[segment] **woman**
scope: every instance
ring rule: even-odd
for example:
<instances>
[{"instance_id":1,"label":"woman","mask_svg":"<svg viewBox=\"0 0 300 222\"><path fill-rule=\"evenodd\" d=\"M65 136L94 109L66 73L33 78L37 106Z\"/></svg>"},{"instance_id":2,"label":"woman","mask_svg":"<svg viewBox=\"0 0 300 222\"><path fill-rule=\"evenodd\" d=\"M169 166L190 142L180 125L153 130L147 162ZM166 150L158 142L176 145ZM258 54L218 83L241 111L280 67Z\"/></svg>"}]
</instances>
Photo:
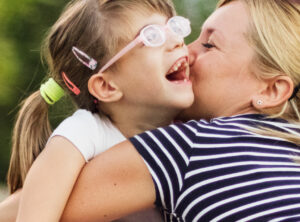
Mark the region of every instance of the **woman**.
<instances>
[{"instance_id":1,"label":"woman","mask_svg":"<svg viewBox=\"0 0 300 222\"><path fill-rule=\"evenodd\" d=\"M62 221L109 221L135 211L157 205L165 212L165 221L300 221L300 165L295 161L300 153L298 145L300 136L298 122L300 118L298 110L299 100L297 96L300 79L300 62L299 58L300 36L300 1L274 0L222 0L217 9L204 24L199 39L190 45L191 67L191 74L195 96L194 105L180 116L184 119L189 118L202 119L198 121L191 121L185 124L178 124L144 133L110 149L87 164L77 182L63 216Z\"/></svg>"}]
</instances>

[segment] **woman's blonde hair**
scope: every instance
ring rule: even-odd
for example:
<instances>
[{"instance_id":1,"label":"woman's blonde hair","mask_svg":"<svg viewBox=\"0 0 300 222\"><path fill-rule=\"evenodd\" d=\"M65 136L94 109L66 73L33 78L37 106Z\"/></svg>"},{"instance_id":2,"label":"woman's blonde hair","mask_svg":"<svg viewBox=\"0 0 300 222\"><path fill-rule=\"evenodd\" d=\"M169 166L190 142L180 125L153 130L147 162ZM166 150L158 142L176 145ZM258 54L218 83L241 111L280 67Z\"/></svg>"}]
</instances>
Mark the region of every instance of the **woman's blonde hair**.
<instances>
[{"instance_id":1,"label":"woman's blonde hair","mask_svg":"<svg viewBox=\"0 0 300 222\"><path fill-rule=\"evenodd\" d=\"M136 15L143 15L147 16L153 13L158 13L170 17L175 16L175 10L171 0L74 0L69 3L58 20L50 30L46 38L42 47L42 53L48 65L49 71L47 78L51 77L69 92L62 79L62 72L66 73L68 77L81 91L80 95L69 94L77 108L88 109L92 112L99 112L93 98L88 91L87 82L92 75L98 72L101 67L122 47L130 41L136 35L133 30L134 19L136 19ZM9 188L11 193L22 187L27 173L33 162L45 146L49 137L52 132L48 117L48 105L41 96L39 90L24 100L19 111L13 132L12 145L12 151L7 179ZM98 64L97 70L92 71L79 62L73 54L72 49L73 45L77 47L93 58L97 60Z\"/></svg>"},{"instance_id":2,"label":"woman's blonde hair","mask_svg":"<svg viewBox=\"0 0 300 222\"><path fill-rule=\"evenodd\" d=\"M248 9L251 19L250 29L247 37L255 52L253 63L256 71L254 71L259 78L266 79L284 74L290 77L296 88L300 83L300 1L298 0L220 0L217 7L221 7L233 1L239 1L244 3ZM279 113L272 113L272 117L281 117L291 122L299 124L300 119L300 115L299 111L300 107L300 98L296 97L300 94L300 89L298 93L285 103ZM268 131L267 134L287 139L297 144L300 144L300 140L299 136L284 133L275 131Z\"/></svg>"}]
</instances>

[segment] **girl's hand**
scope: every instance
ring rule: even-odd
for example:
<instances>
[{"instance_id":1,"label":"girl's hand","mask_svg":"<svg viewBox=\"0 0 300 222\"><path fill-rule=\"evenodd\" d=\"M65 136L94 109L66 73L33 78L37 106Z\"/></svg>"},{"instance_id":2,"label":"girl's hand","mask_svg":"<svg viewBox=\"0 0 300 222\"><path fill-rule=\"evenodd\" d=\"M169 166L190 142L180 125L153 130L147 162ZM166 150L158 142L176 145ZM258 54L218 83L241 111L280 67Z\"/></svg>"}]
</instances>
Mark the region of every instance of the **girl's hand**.
<instances>
[{"instance_id":1,"label":"girl's hand","mask_svg":"<svg viewBox=\"0 0 300 222\"><path fill-rule=\"evenodd\" d=\"M11 222L15 222L16 220L18 210L21 194L21 190L19 190L17 191L6 198L5 200L0 203L0 221Z\"/></svg>"},{"instance_id":2,"label":"girl's hand","mask_svg":"<svg viewBox=\"0 0 300 222\"><path fill-rule=\"evenodd\" d=\"M27 175L24 184L17 219L20 222L53 222L58 221L62 213L71 192L74 184L81 170L85 163L85 161L83 157L76 147L64 137L56 136L50 140L45 148L34 162Z\"/></svg>"}]
</instances>

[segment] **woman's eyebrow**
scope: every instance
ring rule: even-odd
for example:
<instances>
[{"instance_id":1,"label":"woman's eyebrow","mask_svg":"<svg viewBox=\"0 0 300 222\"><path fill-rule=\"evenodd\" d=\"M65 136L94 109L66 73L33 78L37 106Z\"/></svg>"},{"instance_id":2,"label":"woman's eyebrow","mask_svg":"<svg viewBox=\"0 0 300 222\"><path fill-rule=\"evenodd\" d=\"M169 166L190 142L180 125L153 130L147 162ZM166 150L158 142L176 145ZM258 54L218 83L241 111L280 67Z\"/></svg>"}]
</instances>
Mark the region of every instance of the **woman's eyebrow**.
<instances>
[{"instance_id":1,"label":"woman's eyebrow","mask_svg":"<svg viewBox=\"0 0 300 222\"><path fill-rule=\"evenodd\" d=\"M202 26L201 28L201 32L203 32L206 36L210 37L210 36L214 35L217 40L221 42L225 41L226 39L224 35L221 30L218 29L213 27L208 27Z\"/></svg>"},{"instance_id":2,"label":"woman's eyebrow","mask_svg":"<svg viewBox=\"0 0 300 222\"><path fill-rule=\"evenodd\" d=\"M213 30L212 30L211 34L214 34L215 38L219 41L222 42L226 41L226 39L224 35L221 30L215 29Z\"/></svg>"}]
</instances>

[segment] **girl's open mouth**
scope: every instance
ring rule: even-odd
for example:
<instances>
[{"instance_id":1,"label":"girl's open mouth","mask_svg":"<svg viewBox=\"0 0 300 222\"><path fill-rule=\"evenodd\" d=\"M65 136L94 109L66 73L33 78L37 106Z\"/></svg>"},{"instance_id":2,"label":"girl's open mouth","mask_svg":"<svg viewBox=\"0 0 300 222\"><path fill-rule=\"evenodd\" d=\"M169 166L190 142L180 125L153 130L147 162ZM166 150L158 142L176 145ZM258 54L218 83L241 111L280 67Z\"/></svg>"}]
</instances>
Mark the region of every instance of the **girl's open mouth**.
<instances>
[{"instance_id":1,"label":"girl's open mouth","mask_svg":"<svg viewBox=\"0 0 300 222\"><path fill-rule=\"evenodd\" d=\"M189 72L188 65L188 57L181 57L175 62L168 72L167 71L166 77L169 81L177 83L184 82L188 82L189 80L189 75L188 70Z\"/></svg>"}]
</instances>

